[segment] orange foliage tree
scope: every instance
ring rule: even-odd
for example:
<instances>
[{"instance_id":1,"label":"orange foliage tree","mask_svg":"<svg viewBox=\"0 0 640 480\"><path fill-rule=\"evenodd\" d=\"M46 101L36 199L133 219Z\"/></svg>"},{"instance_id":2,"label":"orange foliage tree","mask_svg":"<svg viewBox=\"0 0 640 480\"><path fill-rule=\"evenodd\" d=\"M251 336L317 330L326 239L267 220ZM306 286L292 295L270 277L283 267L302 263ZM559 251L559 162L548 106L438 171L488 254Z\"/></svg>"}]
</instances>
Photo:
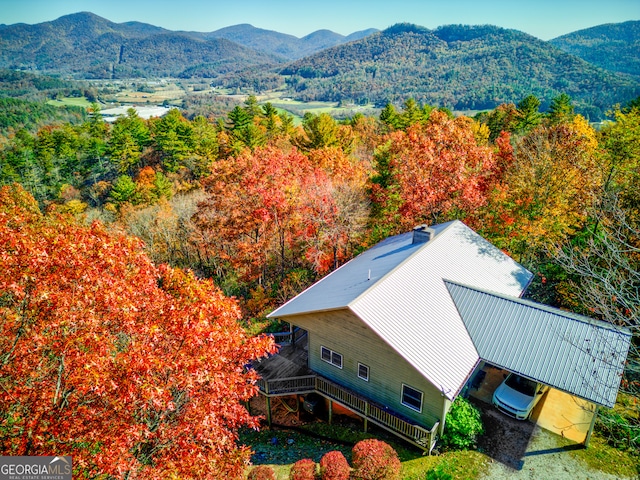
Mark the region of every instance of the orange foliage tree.
<instances>
[{"instance_id":1,"label":"orange foliage tree","mask_svg":"<svg viewBox=\"0 0 640 480\"><path fill-rule=\"evenodd\" d=\"M494 190L483 221L484 233L495 243L508 251L520 261L528 262L539 252L562 241L582 227L587 219L588 211L602 190L604 164L598 160L598 147L594 131L583 117L577 116L569 122L550 126L539 127L517 141L514 147L513 160L508 166L503 179Z\"/></svg>"},{"instance_id":2,"label":"orange foliage tree","mask_svg":"<svg viewBox=\"0 0 640 480\"><path fill-rule=\"evenodd\" d=\"M241 404L256 393L255 376L244 368L248 362L275 350L270 337L248 337L237 323L239 314L236 302L227 298L209 281L203 281L184 271L151 263L137 238L107 232L100 224L81 226L66 218L43 216L33 198L18 186L0 188L0 421L0 447L3 455L73 455L75 471L118 478L240 478L250 456L246 448L237 445L237 427L257 424Z\"/></svg>"},{"instance_id":3,"label":"orange foliage tree","mask_svg":"<svg viewBox=\"0 0 640 480\"><path fill-rule=\"evenodd\" d=\"M359 185L364 184L364 175L343 155L332 156L329 150L320 149L311 156L304 155L295 148L284 150L273 147L260 147L234 158L225 159L215 163L213 174L204 181L207 199L201 203L195 217L198 228L196 243L213 257L217 276L236 275L241 281L262 283L282 276L292 268L309 267L317 272L323 272L350 256L349 248L355 236L364 228L368 212L366 200Z\"/></svg>"},{"instance_id":4,"label":"orange foliage tree","mask_svg":"<svg viewBox=\"0 0 640 480\"><path fill-rule=\"evenodd\" d=\"M378 215L383 224L394 225L396 229L404 230L423 222L430 224L453 218L464 218L486 203L491 182L495 181L495 170L498 166L491 147L479 145L474 134L473 121L465 117L454 119L439 111L433 111L427 122L414 124L405 131L396 131L391 134L388 143L378 154L377 175L373 178L372 192ZM384 235L396 232L383 232Z\"/></svg>"}]
</instances>

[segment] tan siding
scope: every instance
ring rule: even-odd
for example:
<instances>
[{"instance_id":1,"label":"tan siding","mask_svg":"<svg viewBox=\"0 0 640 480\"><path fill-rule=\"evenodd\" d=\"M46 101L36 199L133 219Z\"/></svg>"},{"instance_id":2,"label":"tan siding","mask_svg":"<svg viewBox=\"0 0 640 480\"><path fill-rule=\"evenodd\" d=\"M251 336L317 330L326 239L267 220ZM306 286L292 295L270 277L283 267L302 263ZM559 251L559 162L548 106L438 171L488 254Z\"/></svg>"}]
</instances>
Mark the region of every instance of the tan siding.
<instances>
[{"instance_id":1,"label":"tan siding","mask_svg":"<svg viewBox=\"0 0 640 480\"><path fill-rule=\"evenodd\" d=\"M530 419L540 426L571 440L581 443L585 441L595 410L595 405L592 403L556 389L551 388L535 408Z\"/></svg>"},{"instance_id":2,"label":"tan siding","mask_svg":"<svg viewBox=\"0 0 640 480\"><path fill-rule=\"evenodd\" d=\"M440 417L442 412L443 398L440 392L362 322L348 310L337 311L300 316L289 320L309 332L309 365L311 369L427 427L431 427ZM422 414L401 404L401 394L403 383L423 392L423 403ZM320 356L321 345L343 355L343 368L340 369L322 360ZM364 381L358 377L358 362L369 366L369 381Z\"/></svg>"}]
</instances>

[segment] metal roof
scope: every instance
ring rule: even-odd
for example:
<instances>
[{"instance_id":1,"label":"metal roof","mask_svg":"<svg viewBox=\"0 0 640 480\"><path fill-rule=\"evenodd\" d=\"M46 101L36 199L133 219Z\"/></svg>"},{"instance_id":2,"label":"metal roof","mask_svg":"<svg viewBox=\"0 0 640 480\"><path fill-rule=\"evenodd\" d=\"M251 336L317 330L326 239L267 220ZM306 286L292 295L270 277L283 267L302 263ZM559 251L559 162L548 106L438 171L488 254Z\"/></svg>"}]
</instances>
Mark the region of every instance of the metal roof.
<instances>
[{"instance_id":1,"label":"metal roof","mask_svg":"<svg viewBox=\"0 0 640 480\"><path fill-rule=\"evenodd\" d=\"M609 407L614 406L632 335L629 330L537 303L481 290L453 282L445 282L480 357L487 362L550 386L573 394L595 403Z\"/></svg>"},{"instance_id":2,"label":"metal roof","mask_svg":"<svg viewBox=\"0 0 640 480\"><path fill-rule=\"evenodd\" d=\"M516 296L523 292L531 279L532 274L458 220L431 227L433 234L431 239L422 243L413 243L413 232L392 237L376 245L333 272L269 315L290 320L293 316L316 312L347 308L354 313L449 399L454 398L479 360L478 354L443 281L444 277L485 289Z\"/></svg>"}]
</instances>

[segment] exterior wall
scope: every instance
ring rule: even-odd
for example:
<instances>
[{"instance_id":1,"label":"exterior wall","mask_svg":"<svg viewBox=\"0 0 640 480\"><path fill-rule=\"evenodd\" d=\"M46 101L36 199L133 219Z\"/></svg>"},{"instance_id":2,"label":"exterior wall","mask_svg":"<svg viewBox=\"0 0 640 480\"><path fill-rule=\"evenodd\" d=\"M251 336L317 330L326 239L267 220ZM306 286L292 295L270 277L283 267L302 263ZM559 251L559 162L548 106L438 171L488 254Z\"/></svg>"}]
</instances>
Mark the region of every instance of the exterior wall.
<instances>
[{"instance_id":1,"label":"exterior wall","mask_svg":"<svg viewBox=\"0 0 640 480\"><path fill-rule=\"evenodd\" d=\"M531 420L541 427L574 441L580 443L584 442L588 433L595 411L595 404L556 389L550 388L532 413Z\"/></svg>"},{"instance_id":2,"label":"exterior wall","mask_svg":"<svg viewBox=\"0 0 640 480\"><path fill-rule=\"evenodd\" d=\"M529 420L535 423L539 426L564 437L579 443L583 443L588 433L595 410L595 404L556 389L549 388L540 401L535 407ZM484 367L486 376L479 389L469 391L470 395L481 400L491 406L493 392L504 379L508 372L488 365Z\"/></svg>"},{"instance_id":3,"label":"exterior wall","mask_svg":"<svg viewBox=\"0 0 640 480\"><path fill-rule=\"evenodd\" d=\"M441 417L445 399L439 391L363 323L348 310L340 310L318 314L298 316L287 320L308 331L309 350L309 367L317 373L366 397L427 428L431 428ZM402 404L402 393L403 383L422 393L422 411L419 412ZM323 346L342 355L343 365L339 368L321 359L321 346ZM369 382L358 377L359 362L369 367Z\"/></svg>"}]
</instances>

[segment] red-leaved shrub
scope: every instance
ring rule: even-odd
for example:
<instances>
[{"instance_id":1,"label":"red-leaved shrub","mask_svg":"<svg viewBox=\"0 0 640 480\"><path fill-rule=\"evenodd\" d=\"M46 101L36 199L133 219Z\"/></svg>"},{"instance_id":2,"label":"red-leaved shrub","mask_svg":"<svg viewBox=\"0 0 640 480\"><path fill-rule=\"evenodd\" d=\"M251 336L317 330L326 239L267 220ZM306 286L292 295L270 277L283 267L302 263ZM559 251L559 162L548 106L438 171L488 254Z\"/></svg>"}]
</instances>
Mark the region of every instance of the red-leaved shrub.
<instances>
[{"instance_id":1,"label":"red-leaved shrub","mask_svg":"<svg viewBox=\"0 0 640 480\"><path fill-rule=\"evenodd\" d=\"M299 460L292 465L290 472L289 479L292 480L314 480L316 471L316 465L314 461L308 458Z\"/></svg>"},{"instance_id":2,"label":"red-leaved shrub","mask_svg":"<svg viewBox=\"0 0 640 480\"><path fill-rule=\"evenodd\" d=\"M329 451L320 459L320 468L321 480L349 480L350 472L350 467L348 462L342 452L338 451Z\"/></svg>"},{"instance_id":3,"label":"red-leaved shrub","mask_svg":"<svg viewBox=\"0 0 640 480\"><path fill-rule=\"evenodd\" d=\"M248 475L247 480L277 480L274 470L270 467L265 465L260 465L253 468Z\"/></svg>"},{"instance_id":4,"label":"red-leaved shrub","mask_svg":"<svg viewBox=\"0 0 640 480\"><path fill-rule=\"evenodd\" d=\"M352 453L353 470L352 474L352 478L356 480L399 480L401 471L401 463L395 450L389 445L382 441L374 439L369 439L358 442L354 447Z\"/></svg>"}]
</instances>

